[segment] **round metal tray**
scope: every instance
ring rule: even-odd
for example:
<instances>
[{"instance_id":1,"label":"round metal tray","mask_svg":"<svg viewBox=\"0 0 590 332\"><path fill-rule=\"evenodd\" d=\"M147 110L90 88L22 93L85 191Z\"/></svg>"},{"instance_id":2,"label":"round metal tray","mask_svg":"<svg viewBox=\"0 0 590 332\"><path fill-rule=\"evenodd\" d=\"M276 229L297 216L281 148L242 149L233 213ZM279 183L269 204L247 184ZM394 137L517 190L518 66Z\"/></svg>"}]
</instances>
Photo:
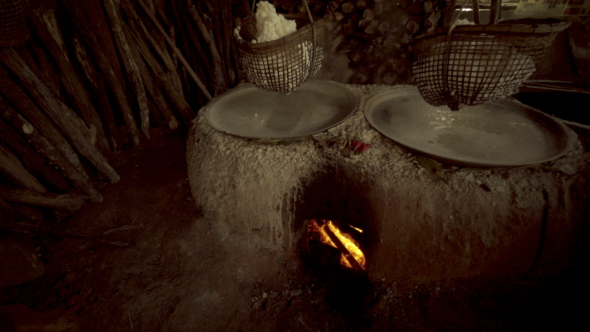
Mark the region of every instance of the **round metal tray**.
<instances>
[{"instance_id":1,"label":"round metal tray","mask_svg":"<svg viewBox=\"0 0 590 332\"><path fill-rule=\"evenodd\" d=\"M357 97L347 88L334 82L315 80L309 80L298 89L288 95L264 91L256 88L251 84L241 85L216 98L208 104L205 110L208 123L214 128L223 132L241 137L263 139L279 139L303 137L324 131L342 122L355 112L357 105Z\"/></svg>"},{"instance_id":2,"label":"round metal tray","mask_svg":"<svg viewBox=\"0 0 590 332\"><path fill-rule=\"evenodd\" d=\"M484 167L498 167L521 166L546 162L560 157L571 149L574 139L564 124L552 117L512 99L497 100L475 106L465 107L458 111L452 111L446 106L435 107L425 102L416 87L405 87L381 93L370 98L365 105L365 117L373 127L384 135L409 149L449 164Z\"/></svg>"}]
</instances>

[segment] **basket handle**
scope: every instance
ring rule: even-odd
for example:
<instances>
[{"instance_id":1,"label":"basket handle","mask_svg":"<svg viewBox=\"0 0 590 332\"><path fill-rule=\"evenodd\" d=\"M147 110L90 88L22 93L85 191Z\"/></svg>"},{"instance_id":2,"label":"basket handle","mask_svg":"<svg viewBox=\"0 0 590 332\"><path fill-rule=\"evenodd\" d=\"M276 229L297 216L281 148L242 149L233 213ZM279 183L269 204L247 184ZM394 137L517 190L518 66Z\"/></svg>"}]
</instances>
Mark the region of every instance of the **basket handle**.
<instances>
[{"instance_id":1,"label":"basket handle","mask_svg":"<svg viewBox=\"0 0 590 332\"><path fill-rule=\"evenodd\" d=\"M307 79L311 77L315 66L316 49L317 45L317 33L316 28L314 24L313 18L310 11L307 0L303 0L303 3L307 13L309 19L311 24L313 36L312 53L309 72L308 73ZM253 14L255 12L255 8L256 0L252 0L252 7L251 9Z\"/></svg>"}]
</instances>

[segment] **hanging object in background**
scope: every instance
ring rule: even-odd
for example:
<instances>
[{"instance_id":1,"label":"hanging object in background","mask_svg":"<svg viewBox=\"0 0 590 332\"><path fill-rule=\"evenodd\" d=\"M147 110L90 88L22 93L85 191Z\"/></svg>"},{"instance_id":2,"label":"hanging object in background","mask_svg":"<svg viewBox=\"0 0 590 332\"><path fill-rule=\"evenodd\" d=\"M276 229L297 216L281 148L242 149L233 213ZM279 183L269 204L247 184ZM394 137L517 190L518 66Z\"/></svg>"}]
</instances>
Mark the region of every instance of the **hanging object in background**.
<instances>
[{"instance_id":1,"label":"hanging object in background","mask_svg":"<svg viewBox=\"0 0 590 332\"><path fill-rule=\"evenodd\" d=\"M324 26L323 20L314 22L307 4L307 0L303 0L309 19L311 23L289 35L269 42L267 37L273 35L280 37L277 33L263 32L265 42L254 42L255 38L260 37L257 31L257 21L255 15L251 15L244 20L241 26L236 29L236 36L240 53L240 60L250 82L262 90L273 92L289 93L300 87L303 82L317 73L321 66L323 56ZM279 21L272 19L264 23L259 21L260 28L265 25L269 26ZM258 8L267 11L267 4L259 3ZM273 13L266 13L265 19L269 19Z\"/></svg>"},{"instance_id":2,"label":"hanging object in background","mask_svg":"<svg viewBox=\"0 0 590 332\"><path fill-rule=\"evenodd\" d=\"M435 106L447 105L453 110L457 110L463 105L477 105L488 101L505 97L516 93L519 86L535 71L535 67L555 38L558 32L564 31L570 24L552 19L543 20L527 19L507 21L498 24L495 18L491 24L458 26L454 24L449 27L418 36L413 43L414 61L412 70L419 90L425 100ZM498 10L501 1L497 1Z\"/></svg>"},{"instance_id":3,"label":"hanging object in background","mask_svg":"<svg viewBox=\"0 0 590 332\"><path fill-rule=\"evenodd\" d=\"M29 32L26 26L26 17L24 13L24 6L22 0L0 0L0 47L12 47L21 45L29 38Z\"/></svg>"}]
</instances>

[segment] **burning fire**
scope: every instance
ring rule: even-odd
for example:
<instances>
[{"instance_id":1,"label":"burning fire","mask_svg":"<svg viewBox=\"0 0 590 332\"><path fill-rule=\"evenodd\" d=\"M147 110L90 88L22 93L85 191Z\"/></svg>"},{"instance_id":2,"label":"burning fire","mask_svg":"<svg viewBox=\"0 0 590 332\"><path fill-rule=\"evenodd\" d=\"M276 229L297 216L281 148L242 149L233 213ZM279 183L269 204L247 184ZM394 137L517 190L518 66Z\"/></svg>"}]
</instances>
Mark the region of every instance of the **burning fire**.
<instances>
[{"instance_id":1,"label":"burning fire","mask_svg":"<svg viewBox=\"0 0 590 332\"><path fill-rule=\"evenodd\" d=\"M358 242L353 239L351 235L345 233L335 226L333 222L329 220L323 220L321 226L316 220L312 219L309 222L309 232L312 233L318 234L319 240L323 243L338 249L342 252L340 262L344 266L350 268L364 270L366 263L365 257L359 246ZM362 234L362 230L351 226L354 229Z\"/></svg>"}]
</instances>

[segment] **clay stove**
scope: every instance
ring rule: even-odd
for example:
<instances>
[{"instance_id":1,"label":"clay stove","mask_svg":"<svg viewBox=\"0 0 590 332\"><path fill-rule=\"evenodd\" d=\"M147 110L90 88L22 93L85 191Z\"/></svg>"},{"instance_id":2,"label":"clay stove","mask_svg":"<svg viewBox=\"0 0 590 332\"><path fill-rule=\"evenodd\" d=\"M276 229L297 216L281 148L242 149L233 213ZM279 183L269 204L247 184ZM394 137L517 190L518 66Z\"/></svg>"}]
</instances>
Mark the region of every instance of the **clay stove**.
<instances>
[{"instance_id":1,"label":"clay stove","mask_svg":"<svg viewBox=\"0 0 590 332\"><path fill-rule=\"evenodd\" d=\"M209 126L202 111L195 121L187 145L188 173L193 195L199 208L217 227L219 237L239 239L246 246L284 253L295 247L303 234L307 220L336 220L364 231L360 245L366 257L366 271L370 279L407 279L419 282L459 277L520 275L531 271L550 274L558 273L567 266L576 240L576 231L586 212L581 194L585 185L575 174L585 168L586 158L578 140L570 152L550 164L552 171L529 168L494 170L468 170L455 167L447 169L448 183L442 182L421 166L415 155L408 153L373 129L363 117L362 105L369 95L397 87L373 86L347 86L360 98L361 106L347 121L331 129L304 139L283 142L247 140L222 133ZM361 140L372 145L365 153L346 157L342 153L342 143L351 140Z\"/></svg>"}]
</instances>

